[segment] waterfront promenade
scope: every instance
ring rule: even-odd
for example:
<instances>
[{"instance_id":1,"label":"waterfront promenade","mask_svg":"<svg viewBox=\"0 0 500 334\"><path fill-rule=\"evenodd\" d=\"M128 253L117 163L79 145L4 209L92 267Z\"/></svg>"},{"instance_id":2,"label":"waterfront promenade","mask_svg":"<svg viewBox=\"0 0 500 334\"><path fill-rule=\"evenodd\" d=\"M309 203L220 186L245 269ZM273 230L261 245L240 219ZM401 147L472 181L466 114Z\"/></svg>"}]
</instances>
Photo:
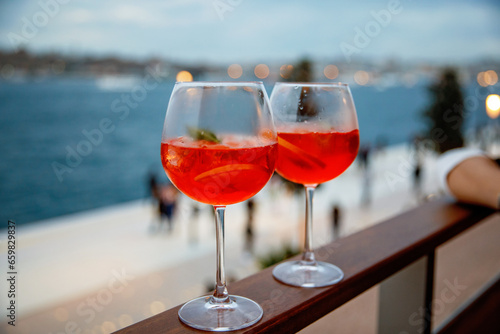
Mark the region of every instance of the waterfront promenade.
<instances>
[{"instance_id":1,"label":"waterfront promenade","mask_svg":"<svg viewBox=\"0 0 500 334\"><path fill-rule=\"evenodd\" d=\"M181 196L173 230L159 229L152 203L147 199L19 227L17 232L19 273L16 328L4 327L6 333L66 333L81 329L81 333L109 333L205 293L214 280L215 268L215 240L211 209L202 205L198 218L193 218L191 209L193 201ZM375 154L369 168L371 202L361 206L364 172L356 164L337 179L322 186L316 191L314 211L314 243L317 247L333 240L330 212L334 203L342 208L340 235L347 235L417 205L425 197L415 194L413 187L412 169L415 164L415 154L406 146L402 145ZM231 279L241 279L259 270L256 259L286 245L301 246L303 234L304 197L289 194L278 184L271 183L255 198L257 203L254 227L255 238L252 253L244 248L244 236L246 217L246 204L228 206L226 221L226 260L227 276ZM436 156L428 152L424 155L422 194L439 195L434 173ZM376 288L360 296L371 303L350 302L338 310L356 307L366 311L366 326L376 320ZM488 267L493 273L500 270L500 263L491 260ZM489 251L500 255L500 249L490 246Z\"/></svg>"}]
</instances>

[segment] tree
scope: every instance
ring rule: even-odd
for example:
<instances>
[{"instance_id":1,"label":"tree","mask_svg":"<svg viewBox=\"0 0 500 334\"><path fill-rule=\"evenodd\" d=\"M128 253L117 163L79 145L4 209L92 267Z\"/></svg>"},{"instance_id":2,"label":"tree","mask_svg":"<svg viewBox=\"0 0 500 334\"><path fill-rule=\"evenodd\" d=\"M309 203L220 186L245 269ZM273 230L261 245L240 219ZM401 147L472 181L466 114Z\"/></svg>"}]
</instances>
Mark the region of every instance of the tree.
<instances>
[{"instance_id":1,"label":"tree","mask_svg":"<svg viewBox=\"0 0 500 334\"><path fill-rule=\"evenodd\" d=\"M295 67L291 76L290 81L295 82L311 82L313 78L312 67L311 61L305 58L300 61L299 62Z\"/></svg>"},{"instance_id":2,"label":"tree","mask_svg":"<svg viewBox=\"0 0 500 334\"><path fill-rule=\"evenodd\" d=\"M442 73L439 81L429 87L429 92L432 97L432 104L422 113L428 122L427 136L435 143L434 147L437 152L442 153L451 149L463 146L464 142L462 132L462 128L464 119L464 101L460 85L458 82L455 70L451 69L445 69Z\"/></svg>"}]
</instances>

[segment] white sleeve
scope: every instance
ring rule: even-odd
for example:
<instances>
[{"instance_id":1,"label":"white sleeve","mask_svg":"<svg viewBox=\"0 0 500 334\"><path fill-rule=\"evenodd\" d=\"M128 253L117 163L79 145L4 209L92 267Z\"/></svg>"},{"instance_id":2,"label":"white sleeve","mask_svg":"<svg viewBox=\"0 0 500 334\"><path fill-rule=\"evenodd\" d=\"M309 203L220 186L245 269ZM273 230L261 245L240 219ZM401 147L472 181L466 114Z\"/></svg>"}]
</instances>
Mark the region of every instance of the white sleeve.
<instances>
[{"instance_id":1,"label":"white sleeve","mask_svg":"<svg viewBox=\"0 0 500 334\"><path fill-rule=\"evenodd\" d=\"M459 164L465 160L472 157L477 156L487 156L484 152L478 149L472 148L457 148L448 151L444 153L438 158L437 165L438 181L439 179L440 186L447 194L452 195L448 187L447 182L447 178L449 173Z\"/></svg>"}]
</instances>

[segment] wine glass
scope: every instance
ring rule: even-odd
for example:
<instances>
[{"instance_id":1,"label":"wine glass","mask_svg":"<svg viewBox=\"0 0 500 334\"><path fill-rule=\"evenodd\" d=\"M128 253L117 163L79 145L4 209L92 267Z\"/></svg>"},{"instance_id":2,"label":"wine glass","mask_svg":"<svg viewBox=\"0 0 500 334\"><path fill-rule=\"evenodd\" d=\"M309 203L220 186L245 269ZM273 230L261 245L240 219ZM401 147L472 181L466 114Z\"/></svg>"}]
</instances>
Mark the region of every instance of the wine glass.
<instances>
[{"instance_id":1,"label":"wine glass","mask_svg":"<svg viewBox=\"0 0 500 334\"><path fill-rule=\"evenodd\" d=\"M356 111L348 84L332 83L276 83L271 94L271 105L278 134L278 159L276 171L287 180L304 185L306 194L306 212L305 245L301 260L284 262L274 268L273 275L277 280L290 285L304 287L321 287L334 284L343 279L343 271L333 264L316 261L312 244L312 228L313 194L317 185L335 178L345 171L355 159L359 148L359 132Z\"/></svg>"},{"instance_id":2,"label":"wine glass","mask_svg":"<svg viewBox=\"0 0 500 334\"><path fill-rule=\"evenodd\" d=\"M259 192L270 179L275 169L277 150L277 136L269 106L269 101L262 82L177 82L174 87L167 110L162 134L161 153L162 164L170 180L182 193L197 201L213 205L215 212L216 234L216 285L213 295L198 298L190 301L182 306L178 313L180 320L190 326L198 329L212 331L224 331L240 329L252 325L261 319L263 312L261 307L255 302L247 298L228 294L224 268L224 221L226 205L242 202Z\"/></svg>"}]
</instances>

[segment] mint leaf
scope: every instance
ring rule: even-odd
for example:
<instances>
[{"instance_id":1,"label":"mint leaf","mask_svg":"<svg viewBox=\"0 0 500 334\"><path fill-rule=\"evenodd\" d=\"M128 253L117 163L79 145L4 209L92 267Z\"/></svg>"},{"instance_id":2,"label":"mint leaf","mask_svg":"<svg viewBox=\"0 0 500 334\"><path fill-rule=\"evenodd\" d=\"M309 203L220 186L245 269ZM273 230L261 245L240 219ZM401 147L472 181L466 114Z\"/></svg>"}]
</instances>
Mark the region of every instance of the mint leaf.
<instances>
[{"instance_id":1,"label":"mint leaf","mask_svg":"<svg viewBox=\"0 0 500 334\"><path fill-rule=\"evenodd\" d=\"M188 125L187 129L189 134L193 139L198 140L204 140L215 143L220 143L220 141L214 133L207 129L202 129L194 127L189 127Z\"/></svg>"}]
</instances>

